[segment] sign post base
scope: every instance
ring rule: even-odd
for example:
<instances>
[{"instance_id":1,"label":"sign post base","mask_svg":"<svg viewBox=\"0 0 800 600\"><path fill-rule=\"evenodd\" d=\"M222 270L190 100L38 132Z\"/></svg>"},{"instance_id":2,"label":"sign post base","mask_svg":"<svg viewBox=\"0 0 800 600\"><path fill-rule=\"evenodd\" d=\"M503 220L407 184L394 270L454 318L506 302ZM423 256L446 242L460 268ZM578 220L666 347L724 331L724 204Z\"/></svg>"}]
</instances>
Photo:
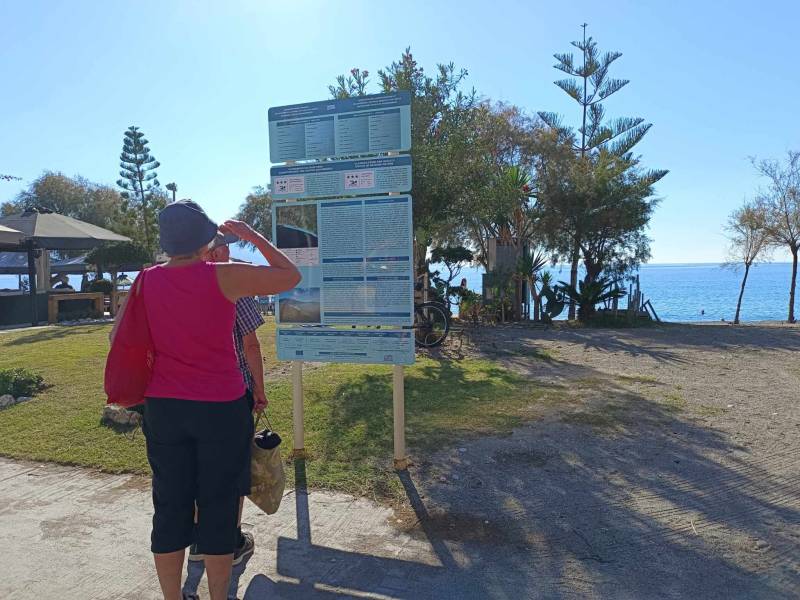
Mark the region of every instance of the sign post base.
<instances>
[{"instance_id":1,"label":"sign post base","mask_svg":"<svg viewBox=\"0 0 800 600\"><path fill-rule=\"evenodd\" d=\"M300 459L306 458L306 454L304 446L304 412L303 399L302 376L303 361L292 361L292 368L293 408L293 446L292 457Z\"/></svg>"}]
</instances>

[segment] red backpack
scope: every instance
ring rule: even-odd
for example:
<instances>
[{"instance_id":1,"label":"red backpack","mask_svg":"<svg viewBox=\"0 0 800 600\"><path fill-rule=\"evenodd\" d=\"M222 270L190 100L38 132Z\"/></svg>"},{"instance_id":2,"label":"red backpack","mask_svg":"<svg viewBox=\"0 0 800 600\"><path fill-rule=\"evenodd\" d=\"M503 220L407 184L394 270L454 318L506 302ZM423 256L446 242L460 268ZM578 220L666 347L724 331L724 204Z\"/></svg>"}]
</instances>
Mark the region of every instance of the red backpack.
<instances>
[{"instance_id":1,"label":"red backpack","mask_svg":"<svg viewBox=\"0 0 800 600\"><path fill-rule=\"evenodd\" d=\"M119 324L106 361L104 384L108 404L114 404L129 408L143 403L145 392L151 378L155 352L151 336L144 303L144 287L147 270L142 270L131 287Z\"/></svg>"}]
</instances>

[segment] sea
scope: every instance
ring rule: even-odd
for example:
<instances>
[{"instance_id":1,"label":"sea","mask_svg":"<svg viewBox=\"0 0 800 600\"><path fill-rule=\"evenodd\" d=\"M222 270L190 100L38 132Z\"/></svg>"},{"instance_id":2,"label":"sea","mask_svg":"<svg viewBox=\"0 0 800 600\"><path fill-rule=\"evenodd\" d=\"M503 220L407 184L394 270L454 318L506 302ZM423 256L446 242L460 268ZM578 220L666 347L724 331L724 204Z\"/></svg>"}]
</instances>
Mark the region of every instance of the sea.
<instances>
[{"instance_id":1,"label":"sea","mask_svg":"<svg viewBox=\"0 0 800 600\"><path fill-rule=\"evenodd\" d=\"M724 267L719 264L651 264L641 266L638 271L641 290L645 298L650 300L661 321L685 322L733 320L743 272ZM786 320L788 312L788 298L791 275L791 263L775 263L756 264L750 270L742 304L740 319L746 321ZM480 292L483 268L470 267L463 270L456 284L464 277L470 289ZM569 281L569 266L557 266L550 269L556 281ZM800 314L800 297L795 309Z\"/></svg>"},{"instance_id":2,"label":"sea","mask_svg":"<svg viewBox=\"0 0 800 600\"><path fill-rule=\"evenodd\" d=\"M733 320L743 271L725 268L718 264L648 264L638 270L641 291L651 302L661 320L679 322ZM788 295L791 273L791 264L774 262L755 265L751 269L744 295L740 317L742 321L786 320L788 311ZM478 267L465 267L455 282L457 286L462 276L466 278L468 287L480 293L483 269ZM550 267L556 281L568 279L570 269L566 266ZM17 276L0 275L0 288L17 288ZM80 285L80 276L70 276L70 283L78 290ZM800 314L800 297L795 308Z\"/></svg>"}]
</instances>

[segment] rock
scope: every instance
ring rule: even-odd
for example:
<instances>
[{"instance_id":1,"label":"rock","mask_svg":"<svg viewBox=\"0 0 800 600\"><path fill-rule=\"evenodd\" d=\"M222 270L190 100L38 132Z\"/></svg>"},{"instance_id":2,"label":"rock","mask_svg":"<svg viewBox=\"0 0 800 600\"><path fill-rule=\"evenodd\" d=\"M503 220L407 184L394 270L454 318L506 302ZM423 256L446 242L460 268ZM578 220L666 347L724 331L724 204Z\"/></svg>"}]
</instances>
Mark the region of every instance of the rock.
<instances>
[{"instance_id":1,"label":"rock","mask_svg":"<svg viewBox=\"0 0 800 600\"><path fill-rule=\"evenodd\" d=\"M26 402L32 399L32 397L22 396L21 396L16 399L16 403L19 403Z\"/></svg>"},{"instance_id":2,"label":"rock","mask_svg":"<svg viewBox=\"0 0 800 600\"><path fill-rule=\"evenodd\" d=\"M117 424L120 425L141 425L141 415L137 412L128 410L121 406L112 404L104 406L102 418L104 422Z\"/></svg>"},{"instance_id":3,"label":"rock","mask_svg":"<svg viewBox=\"0 0 800 600\"><path fill-rule=\"evenodd\" d=\"M760 551L765 551L769 549L770 549L771 545L767 542L763 540L757 540L755 544L755 548Z\"/></svg>"},{"instance_id":4,"label":"rock","mask_svg":"<svg viewBox=\"0 0 800 600\"><path fill-rule=\"evenodd\" d=\"M0 408L4 408L12 405L16 402L13 396L9 394L5 394L0 397Z\"/></svg>"}]
</instances>

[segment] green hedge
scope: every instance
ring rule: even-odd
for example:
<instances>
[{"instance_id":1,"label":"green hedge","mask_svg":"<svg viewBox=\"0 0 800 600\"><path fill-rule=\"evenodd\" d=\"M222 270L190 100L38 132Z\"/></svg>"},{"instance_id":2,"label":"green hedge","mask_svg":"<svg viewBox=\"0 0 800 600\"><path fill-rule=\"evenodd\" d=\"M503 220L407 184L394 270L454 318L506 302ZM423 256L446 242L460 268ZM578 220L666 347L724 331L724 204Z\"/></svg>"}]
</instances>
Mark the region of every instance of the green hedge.
<instances>
[{"instance_id":1,"label":"green hedge","mask_svg":"<svg viewBox=\"0 0 800 600\"><path fill-rule=\"evenodd\" d=\"M107 295L110 295L114 287L112 282L108 280L104 279L98 279L91 282L89 286L89 292L101 292Z\"/></svg>"},{"instance_id":2,"label":"green hedge","mask_svg":"<svg viewBox=\"0 0 800 600\"><path fill-rule=\"evenodd\" d=\"M44 380L42 376L24 368L0 369L0 395L10 394L16 398L23 396L31 396L44 388Z\"/></svg>"}]
</instances>

